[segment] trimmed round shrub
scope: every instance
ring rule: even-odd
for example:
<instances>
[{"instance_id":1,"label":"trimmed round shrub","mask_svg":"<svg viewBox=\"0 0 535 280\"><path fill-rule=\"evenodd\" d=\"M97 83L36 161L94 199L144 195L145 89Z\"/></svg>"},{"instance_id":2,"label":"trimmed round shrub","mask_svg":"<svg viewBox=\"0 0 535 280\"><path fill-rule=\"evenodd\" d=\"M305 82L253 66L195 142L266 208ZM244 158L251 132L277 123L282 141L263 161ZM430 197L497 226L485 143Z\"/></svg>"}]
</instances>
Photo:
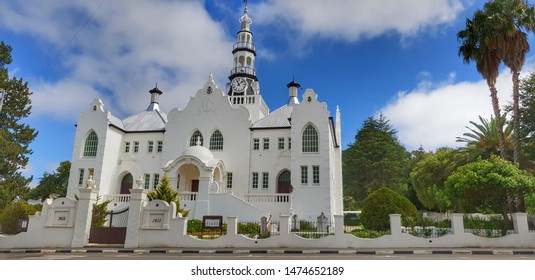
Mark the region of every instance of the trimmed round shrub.
<instances>
[{"instance_id":1,"label":"trimmed round shrub","mask_svg":"<svg viewBox=\"0 0 535 280\"><path fill-rule=\"evenodd\" d=\"M419 213L415 206L405 197L398 193L386 187L382 187L369 195L363 202L362 212L360 216L361 221L364 228L372 230L382 231L390 229L390 221L389 214L401 214L402 220L404 225L416 222L419 216Z\"/></svg>"}]
</instances>

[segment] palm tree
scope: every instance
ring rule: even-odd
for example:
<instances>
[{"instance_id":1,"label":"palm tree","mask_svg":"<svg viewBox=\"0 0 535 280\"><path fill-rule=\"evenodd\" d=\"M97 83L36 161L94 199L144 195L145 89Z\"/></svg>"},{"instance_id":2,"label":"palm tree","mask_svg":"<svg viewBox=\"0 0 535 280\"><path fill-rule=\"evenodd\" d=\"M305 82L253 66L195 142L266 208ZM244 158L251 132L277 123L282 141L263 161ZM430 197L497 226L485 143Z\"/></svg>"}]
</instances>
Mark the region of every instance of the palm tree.
<instances>
[{"instance_id":1,"label":"palm tree","mask_svg":"<svg viewBox=\"0 0 535 280\"><path fill-rule=\"evenodd\" d=\"M494 47L500 54L501 58L506 66L511 70L513 85L513 125L514 129L513 140L513 161L519 164L520 148L520 122L519 99L519 75L525 60L525 56L530 48L527 37L527 32L533 32L535 29L535 9L524 0L495 0L484 5L484 9L487 14L492 30Z\"/></svg>"},{"instance_id":2,"label":"palm tree","mask_svg":"<svg viewBox=\"0 0 535 280\"><path fill-rule=\"evenodd\" d=\"M465 126L470 131L463 134L464 137L457 137L457 142L463 142L467 144L466 149L471 155L472 160L480 156L486 159L490 158L491 155L499 155L499 133L497 130L496 119L491 116L489 120L479 116L479 123L472 121L468 122L474 127ZM506 150L511 150L512 143L511 138L513 130L513 126L507 125L504 130ZM501 117L505 119L505 116Z\"/></svg>"},{"instance_id":3,"label":"palm tree","mask_svg":"<svg viewBox=\"0 0 535 280\"><path fill-rule=\"evenodd\" d=\"M503 121L498 99L496 86L496 82L499 72L499 67L501 60L501 53L496 46L496 38L493 33L494 30L486 12L478 9L474 14L473 19L466 19L466 29L459 31L457 35L458 39L461 43L458 52L459 56L463 57L463 62L468 63L474 61L478 72L485 78L490 91L490 95L493 109L496 120L496 129L498 133L498 145L501 158L506 158L505 137L503 130Z\"/></svg>"}]
</instances>

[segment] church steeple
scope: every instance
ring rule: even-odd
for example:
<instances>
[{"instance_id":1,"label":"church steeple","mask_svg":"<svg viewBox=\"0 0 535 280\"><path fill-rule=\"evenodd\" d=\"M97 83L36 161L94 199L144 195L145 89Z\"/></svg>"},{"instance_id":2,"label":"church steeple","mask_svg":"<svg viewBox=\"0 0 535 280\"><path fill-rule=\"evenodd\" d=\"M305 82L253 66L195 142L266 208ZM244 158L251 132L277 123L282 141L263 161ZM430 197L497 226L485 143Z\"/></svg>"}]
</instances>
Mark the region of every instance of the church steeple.
<instances>
[{"instance_id":1,"label":"church steeple","mask_svg":"<svg viewBox=\"0 0 535 280\"><path fill-rule=\"evenodd\" d=\"M159 110L159 97L163 92L159 89L158 88L156 83L156 87L150 90L149 92L151 95L151 102L146 111L150 111Z\"/></svg>"},{"instance_id":2,"label":"church steeple","mask_svg":"<svg viewBox=\"0 0 535 280\"><path fill-rule=\"evenodd\" d=\"M233 59L233 67L229 77L230 83L230 87L227 93L229 96L250 95L258 95L259 93L258 80L256 74L255 65L256 49L253 43L253 34L250 29L252 22L252 20L248 13L247 4L244 9L242 17L239 20L241 29L237 32L237 40L232 49Z\"/></svg>"}]
</instances>

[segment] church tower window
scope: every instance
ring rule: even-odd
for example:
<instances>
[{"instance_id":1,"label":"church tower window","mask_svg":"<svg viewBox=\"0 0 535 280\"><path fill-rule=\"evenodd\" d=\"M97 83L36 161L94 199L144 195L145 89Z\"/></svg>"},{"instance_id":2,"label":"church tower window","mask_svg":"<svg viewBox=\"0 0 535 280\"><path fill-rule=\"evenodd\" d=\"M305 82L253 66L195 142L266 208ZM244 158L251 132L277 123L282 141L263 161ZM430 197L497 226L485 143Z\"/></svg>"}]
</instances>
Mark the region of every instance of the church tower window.
<instances>
[{"instance_id":1,"label":"church tower window","mask_svg":"<svg viewBox=\"0 0 535 280\"><path fill-rule=\"evenodd\" d=\"M220 131L219 130L215 130L210 138L209 150L223 150L223 137Z\"/></svg>"},{"instance_id":2,"label":"church tower window","mask_svg":"<svg viewBox=\"0 0 535 280\"><path fill-rule=\"evenodd\" d=\"M98 144L98 139L97 135L93 130L87 137L85 143L83 156L86 157L96 157L97 150Z\"/></svg>"},{"instance_id":3,"label":"church tower window","mask_svg":"<svg viewBox=\"0 0 535 280\"><path fill-rule=\"evenodd\" d=\"M310 123L304 130L302 136L302 152L305 153L313 153L318 152L318 134L316 129Z\"/></svg>"},{"instance_id":4,"label":"church tower window","mask_svg":"<svg viewBox=\"0 0 535 280\"><path fill-rule=\"evenodd\" d=\"M200 142L200 146L203 146L203 137L200 131L198 130L196 130L193 134L190 139L190 146L196 146L198 141Z\"/></svg>"}]
</instances>

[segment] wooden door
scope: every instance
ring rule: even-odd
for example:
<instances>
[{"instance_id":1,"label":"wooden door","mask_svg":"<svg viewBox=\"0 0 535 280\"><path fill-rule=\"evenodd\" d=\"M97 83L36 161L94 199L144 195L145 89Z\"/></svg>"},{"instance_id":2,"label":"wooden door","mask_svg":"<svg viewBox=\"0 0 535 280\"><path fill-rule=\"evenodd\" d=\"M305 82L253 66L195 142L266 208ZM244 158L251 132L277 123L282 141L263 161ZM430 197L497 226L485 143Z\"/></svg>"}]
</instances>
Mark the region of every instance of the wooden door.
<instances>
[{"instance_id":1,"label":"wooden door","mask_svg":"<svg viewBox=\"0 0 535 280\"><path fill-rule=\"evenodd\" d=\"M130 194L130 191L128 190L132 189L133 185L133 176L130 174L128 174L124 176L121 182L121 185L120 194Z\"/></svg>"},{"instance_id":2,"label":"wooden door","mask_svg":"<svg viewBox=\"0 0 535 280\"><path fill-rule=\"evenodd\" d=\"M191 191L194 192L198 192L199 186L199 180L192 180Z\"/></svg>"},{"instance_id":3,"label":"wooden door","mask_svg":"<svg viewBox=\"0 0 535 280\"><path fill-rule=\"evenodd\" d=\"M290 177L291 175L289 171L283 171L279 176L277 182L277 193L290 193L291 187L291 182Z\"/></svg>"}]
</instances>

